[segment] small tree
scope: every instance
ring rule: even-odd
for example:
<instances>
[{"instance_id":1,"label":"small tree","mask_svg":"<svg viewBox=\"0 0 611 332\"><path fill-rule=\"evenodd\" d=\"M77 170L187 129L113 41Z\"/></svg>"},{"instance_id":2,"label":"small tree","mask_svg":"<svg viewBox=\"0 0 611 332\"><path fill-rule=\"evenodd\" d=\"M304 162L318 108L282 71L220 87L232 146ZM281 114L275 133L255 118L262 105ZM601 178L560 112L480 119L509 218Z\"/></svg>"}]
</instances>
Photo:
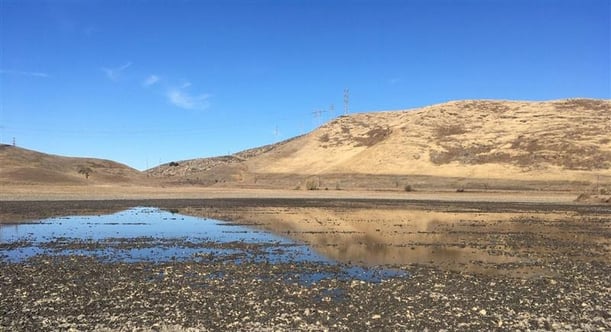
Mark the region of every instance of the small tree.
<instances>
[{"instance_id":1,"label":"small tree","mask_svg":"<svg viewBox=\"0 0 611 332\"><path fill-rule=\"evenodd\" d=\"M93 174L93 170L91 168L83 166L78 171L79 174L83 174L84 175L87 180L92 172Z\"/></svg>"}]
</instances>

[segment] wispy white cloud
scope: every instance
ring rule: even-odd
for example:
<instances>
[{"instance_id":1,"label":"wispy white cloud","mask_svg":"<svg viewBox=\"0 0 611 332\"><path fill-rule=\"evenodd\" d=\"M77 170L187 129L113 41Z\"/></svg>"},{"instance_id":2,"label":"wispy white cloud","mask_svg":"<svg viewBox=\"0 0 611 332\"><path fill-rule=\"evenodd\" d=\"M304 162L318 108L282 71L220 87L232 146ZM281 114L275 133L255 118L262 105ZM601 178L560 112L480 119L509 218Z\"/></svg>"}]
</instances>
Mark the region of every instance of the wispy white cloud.
<instances>
[{"instance_id":1,"label":"wispy white cloud","mask_svg":"<svg viewBox=\"0 0 611 332\"><path fill-rule=\"evenodd\" d=\"M152 74L151 73L143 82L143 86L148 87L153 85L159 82L160 81L160 77L156 75Z\"/></svg>"},{"instance_id":2,"label":"wispy white cloud","mask_svg":"<svg viewBox=\"0 0 611 332\"><path fill-rule=\"evenodd\" d=\"M107 78L113 81L117 81L120 79L123 72L132 65L132 62L127 62L127 63L119 67L112 68L108 68L102 67L101 70L106 74Z\"/></svg>"},{"instance_id":3,"label":"wispy white cloud","mask_svg":"<svg viewBox=\"0 0 611 332\"><path fill-rule=\"evenodd\" d=\"M50 76L49 74L42 72L34 72L24 71L10 70L6 70L0 69L0 74L12 75L25 76L41 78L49 78Z\"/></svg>"},{"instance_id":4,"label":"wispy white cloud","mask_svg":"<svg viewBox=\"0 0 611 332\"><path fill-rule=\"evenodd\" d=\"M166 96L169 102L177 107L189 110L203 110L207 109L210 105L209 101L210 95L208 94L192 95L185 91L184 90L184 85L180 88L172 88L167 91Z\"/></svg>"}]
</instances>

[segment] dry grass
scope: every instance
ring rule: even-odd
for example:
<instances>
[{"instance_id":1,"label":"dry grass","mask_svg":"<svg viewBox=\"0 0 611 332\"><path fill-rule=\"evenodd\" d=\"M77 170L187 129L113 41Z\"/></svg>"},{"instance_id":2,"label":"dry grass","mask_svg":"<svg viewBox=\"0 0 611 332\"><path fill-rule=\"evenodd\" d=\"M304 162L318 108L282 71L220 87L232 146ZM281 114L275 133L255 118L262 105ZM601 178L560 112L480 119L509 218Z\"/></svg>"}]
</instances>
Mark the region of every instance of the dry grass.
<instances>
[{"instance_id":1,"label":"dry grass","mask_svg":"<svg viewBox=\"0 0 611 332\"><path fill-rule=\"evenodd\" d=\"M447 125L442 125L435 128L435 135L438 139L442 139L447 138L450 136L463 134L467 132L464 126L456 124L451 124ZM457 113L452 113L455 114Z\"/></svg>"},{"instance_id":2,"label":"dry grass","mask_svg":"<svg viewBox=\"0 0 611 332\"><path fill-rule=\"evenodd\" d=\"M7 145L0 145L0 186L5 186L13 184L39 184L60 185L64 184L79 185L126 183L138 183L145 178L140 172L125 165L111 161L91 158L74 158L50 155ZM85 176L83 170L88 170L89 176Z\"/></svg>"},{"instance_id":3,"label":"dry grass","mask_svg":"<svg viewBox=\"0 0 611 332\"><path fill-rule=\"evenodd\" d=\"M593 177L572 171L595 171L601 174L610 173L611 149L607 135L609 124L608 101L597 101L577 100L569 101L529 103L525 102L475 101L453 102L410 111L357 114L336 119L309 135L301 138L298 145L292 146L290 154L284 154L279 158L272 154L258 156L258 162L248 169L259 173L314 174L328 173L391 174L474 177L485 168L487 176L520 179L545 179L552 180L586 178Z\"/></svg>"},{"instance_id":4,"label":"dry grass","mask_svg":"<svg viewBox=\"0 0 611 332\"><path fill-rule=\"evenodd\" d=\"M339 117L308 134L278 143L222 157L178 161L178 166L162 165L143 174L109 162L95 161L71 163L60 157L31 153L18 155L7 153L8 147L0 147L0 183L30 183L79 184L84 185L128 182L148 185L215 186L249 188L256 187L294 189L298 184L303 189L307 178L314 176L324 179L321 188L333 188L340 182L342 188L374 188L399 188L386 183L386 177L418 177L438 180L412 184L418 188L434 183L434 188L439 188L438 184L449 179L460 179L479 188L493 189L521 187L526 183L528 188L566 188L580 190L600 177L606 186L611 185L611 123L610 100L575 99L546 102L466 101L450 102L414 110L355 114ZM88 166L93 170L90 180L78 173L78 168ZM449 180L445 188L457 188L457 181Z\"/></svg>"},{"instance_id":5,"label":"dry grass","mask_svg":"<svg viewBox=\"0 0 611 332\"><path fill-rule=\"evenodd\" d=\"M353 138L356 142L355 148L356 147L364 146L367 147L375 146L374 145L381 142L389 136L391 132L390 129L386 128L377 127L370 130L363 136Z\"/></svg>"}]
</instances>

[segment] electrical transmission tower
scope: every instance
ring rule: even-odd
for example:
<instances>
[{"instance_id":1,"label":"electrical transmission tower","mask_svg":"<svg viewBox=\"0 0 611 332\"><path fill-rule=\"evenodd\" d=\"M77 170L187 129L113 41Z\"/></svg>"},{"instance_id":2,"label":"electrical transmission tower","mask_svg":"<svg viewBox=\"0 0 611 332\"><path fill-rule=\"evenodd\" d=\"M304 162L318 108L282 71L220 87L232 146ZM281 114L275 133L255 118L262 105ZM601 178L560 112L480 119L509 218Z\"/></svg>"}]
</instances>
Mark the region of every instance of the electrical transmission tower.
<instances>
[{"instance_id":1,"label":"electrical transmission tower","mask_svg":"<svg viewBox=\"0 0 611 332\"><path fill-rule=\"evenodd\" d=\"M347 88L345 89L344 90L344 113L345 115L349 113L349 89Z\"/></svg>"},{"instance_id":2,"label":"electrical transmission tower","mask_svg":"<svg viewBox=\"0 0 611 332\"><path fill-rule=\"evenodd\" d=\"M334 113L335 109L334 104L330 104L329 108L330 118L333 119L334 117Z\"/></svg>"},{"instance_id":3,"label":"electrical transmission tower","mask_svg":"<svg viewBox=\"0 0 611 332\"><path fill-rule=\"evenodd\" d=\"M323 113L326 113L327 111L319 109L312 111L312 113L313 115L316 120L316 125L318 126L320 123L320 119Z\"/></svg>"}]
</instances>

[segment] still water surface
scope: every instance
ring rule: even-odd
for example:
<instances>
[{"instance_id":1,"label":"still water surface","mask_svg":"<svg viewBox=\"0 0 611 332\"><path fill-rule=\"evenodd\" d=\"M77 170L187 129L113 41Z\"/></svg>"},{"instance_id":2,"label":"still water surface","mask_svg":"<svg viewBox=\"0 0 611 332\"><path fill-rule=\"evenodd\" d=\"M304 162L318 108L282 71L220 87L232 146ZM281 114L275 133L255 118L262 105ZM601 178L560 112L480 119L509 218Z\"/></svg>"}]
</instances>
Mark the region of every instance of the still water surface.
<instances>
[{"instance_id":1,"label":"still water surface","mask_svg":"<svg viewBox=\"0 0 611 332\"><path fill-rule=\"evenodd\" d=\"M222 242L237 241L284 241L284 239L267 233L263 233L240 226L230 226L231 224L217 220L193 217L177 214L155 208L138 207L113 214L92 216L68 216L41 220L37 223L27 224L6 225L1 227L0 240L4 242L23 240L33 241L38 243L61 237L85 240L98 240L117 237L128 238L155 237L160 238L176 238L196 240L211 239Z\"/></svg>"},{"instance_id":2,"label":"still water surface","mask_svg":"<svg viewBox=\"0 0 611 332\"><path fill-rule=\"evenodd\" d=\"M204 257L219 257L239 263L243 261L268 262L274 263L285 262L305 262L329 264L339 263L314 251L306 244L259 229L218 220L181 215L155 208L137 207L109 215L89 216L72 216L44 219L31 224L0 225L0 259L13 262L22 262L33 256L42 254L53 255L83 255L92 256L105 261L119 261L128 262L147 261L158 262L180 260L200 260ZM344 267L344 277L373 281L406 275L405 271L377 268L364 268L357 266ZM304 276L304 282L315 282L330 276L324 274L314 275Z\"/></svg>"}]
</instances>

